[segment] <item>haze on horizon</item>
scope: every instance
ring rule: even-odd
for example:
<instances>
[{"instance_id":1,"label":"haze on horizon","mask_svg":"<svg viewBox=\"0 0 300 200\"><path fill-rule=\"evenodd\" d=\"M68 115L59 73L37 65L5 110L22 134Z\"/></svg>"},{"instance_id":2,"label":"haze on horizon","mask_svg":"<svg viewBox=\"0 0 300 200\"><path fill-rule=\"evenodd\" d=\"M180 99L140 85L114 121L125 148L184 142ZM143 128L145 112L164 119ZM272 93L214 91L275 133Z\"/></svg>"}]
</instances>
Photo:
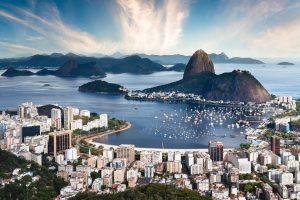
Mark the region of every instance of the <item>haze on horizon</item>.
<instances>
[{"instance_id":1,"label":"haze on horizon","mask_svg":"<svg viewBox=\"0 0 300 200\"><path fill-rule=\"evenodd\" d=\"M136 53L159 54L180 54L191 55L195 50L200 48L210 53L217 53L224 52L230 56L255 57L287 57L300 58L300 1L286 0L267 0L263 1L257 0L244 0L240 1L228 0L211 1L207 0L116 0L109 1L103 0L52 0L46 1L24 0L5 0L0 2L0 57L8 57L57 52L66 53L70 52L87 55L120 53L129 54Z\"/></svg>"}]
</instances>

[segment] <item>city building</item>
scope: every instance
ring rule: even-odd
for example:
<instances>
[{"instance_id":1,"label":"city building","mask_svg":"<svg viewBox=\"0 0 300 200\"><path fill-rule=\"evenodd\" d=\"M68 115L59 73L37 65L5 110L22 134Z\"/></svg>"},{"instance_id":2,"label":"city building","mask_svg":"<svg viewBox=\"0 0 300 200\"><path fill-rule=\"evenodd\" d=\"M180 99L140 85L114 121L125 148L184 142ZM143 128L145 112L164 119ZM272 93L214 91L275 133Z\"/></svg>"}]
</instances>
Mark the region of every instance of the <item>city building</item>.
<instances>
[{"instance_id":1,"label":"city building","mask_svg":"<svg viewBox=\"0 0 300 200\"><path fill-rule=\"evenodd\" d=\"M73 148L65 149L65 160L68 161L72 161L77 159L78 157L77 153L77 149L73 147L71 147Z\"/></svg>"},{"instance_id":2,"label":"city building","mask_svg":"<svg viewBox=\"0 0 300 200\"><path fill-rule=\"evenodd\" d=\"M289 172L284 172L280 174L279 177L279 183L283 185L292 185L293 183L293 174Z\"/></svg>"},{"instance_id":3,"label":"city building","mask_svg":"<svg viewBox=\"0 0 300 200\"><path fill-rule=\"evenodd\" d=\"M61 130L62 126L62 121L61 116L62 118L61 110L56 108L52 108L54 109L51 109L51 122L52 126L56 128L57 130Z\"/></svg>"},{"instance_id":4,"label":"city building","mask_svg":"<svg viewBox=\"0 0 300 200\"><path fill-rule=\"evenodd\" d=\"M67 130L72 130L71 123L72 125L73 117L73 109L71 107L67 107L63 109L64 113L64 129Z\"/></svg>"},{"instance_id":5,"label":"city building","mask_svg":"<svg viewBox=\"0 0 300 200\"><path fill-rule=\"evenodd\" d=\"M210 157L211 158L213 162L223 161L224 145L222 142L214 141L209 141L208 145L208 149Z\"/></svg>"},{"instance_id":6,"label":"city building","mask_svg":"<svg viewBox=\"0 0 300 200\"><path fill-rule=\"evenodd\" d=\"M162 152L160 151L141 151L140 156L140 160L145 164L155 164L153 165L160 163L162 163Z\"/></svg>"},{"instance_id":7,"label":"city building","mask_svg":"<svg viewBox=\"0 0 300 200\"><path fill-rule=\"evenodd\" d=\"M182 171L182 165L180 161L170 161L166 162L166 172L171 173L181 173Z\"/></svg>"},{"instance_id":8,"label":"city building","mask_svg":"<svg viewBox=\"0 0 300 200\"><path fill-rule=\"evenodd\" d=\"M280 153L280 138L276 136L272 136L274 137L271 137L271 150L274 154L279 155Z\"/></svg>"},{"instance_id":9,"label":"city building","mask_svg":"<svg viewBox=\"0 0 300 200\"><path fill-rule=\"evenodd\" d=\"M116 157L119 158L123 158L127 159L127 160L129 164L133 162L135 159L135 154L134 145L126 145L125 144L118 146L118 148L116 150Z\"/></svg>"},{"instance_id":10,"label":"city building","mask_svg":"<svg viewBox=\"0 0 300 200\"><path fill-rule=\"evenodd\" d=\"M25 125L27 126L22 126L21 130L22 142L24 142L24 138L28 136L37 136L41 134L40 127L40 125Z\"/></svg>"},{"instance_id":11,"label":"city building","mask_svg":"<svg viewBox=\"0 0 300 200\"><path fill-rule=\"evenodd\" d=\"M49 133L48 150L49 154L54 155L55 158L57 154L64 154L64 153L66 149L70 149L72 146L72 132L70 131L56 131L58 132L53 132Z\"/></svg>"},{"instance_id":12,"label":"city building","mask_svg":"<svg viewBox=\"0 0 300 200\"><path fill-rule=\"evenodd\" d=\"M110 162L114 159L114 153L113 149L105 148L103 150L103 157L108 159L109 163Z\"/></svg>"},{"instance_id":13,"label":"city building","mask_svg":"<svg viewBox=\"0 0 300 200\"><path fill-rule=\"evenodd\" d=\"M146 164L148 165L144 165L144 170L145 174L143 175L147 178L151 178L155 176L154 175L155 169L153 164Z\"/></svg>"},{"instance_id":14,"label":"city building","mask_svg":"<svg viewBox=\"0 0 300 200\"><path fill-rule=\"evenodd\" d=\"M125 181L125 168L117 168L119 169L115 169L113 173L114 183L121 183Z\"/></svg>"}]
</instances>

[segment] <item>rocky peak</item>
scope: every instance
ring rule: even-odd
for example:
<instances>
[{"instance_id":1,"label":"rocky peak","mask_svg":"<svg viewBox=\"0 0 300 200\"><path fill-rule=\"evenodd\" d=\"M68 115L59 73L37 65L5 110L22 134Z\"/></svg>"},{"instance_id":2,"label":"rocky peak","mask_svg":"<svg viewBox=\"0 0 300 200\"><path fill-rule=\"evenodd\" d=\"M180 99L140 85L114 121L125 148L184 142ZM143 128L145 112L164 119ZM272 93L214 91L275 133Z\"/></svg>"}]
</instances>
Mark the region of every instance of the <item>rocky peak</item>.
<instances>
[{"instance_id":1,"label":"rocky peak","mask_svg":"<svg viewBox=\"0 0 300 200\"><path fill-rule=\"evenodd\" d=\"M202 72L210 72L215 73L214 66L214 65L208 54L205 51L201 50L197 50L192 56L189 61L185 69L185 71L183 77L184 78L188 77L195 74Z\"/></svg>"}]
</instances>

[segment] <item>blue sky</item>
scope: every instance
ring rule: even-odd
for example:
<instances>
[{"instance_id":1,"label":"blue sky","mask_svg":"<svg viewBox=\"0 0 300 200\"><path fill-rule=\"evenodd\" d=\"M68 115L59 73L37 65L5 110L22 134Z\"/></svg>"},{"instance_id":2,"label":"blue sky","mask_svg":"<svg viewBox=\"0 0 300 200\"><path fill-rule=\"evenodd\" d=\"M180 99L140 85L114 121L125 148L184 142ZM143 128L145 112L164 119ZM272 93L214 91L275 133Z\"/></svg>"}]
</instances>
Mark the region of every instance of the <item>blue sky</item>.
<instances>
[{"instance_id":1,"label":"blue sky","mask_svg":"<svg viewBox=\"0 0 300 200\"><path fill-rule=\"evenodd\" d=\"M110 54L118 51L124 53L173 54L178 53L188 55L201 48L210 53L217 53L224 52L231 56L258 57L300 57L300 1L288 0L221 0L217 1L201 0L88 0L55 0L51 1L19 0L2 0L0 4L0 57L9 57L36 54L58 52L66 53L71 52L89 55L96 54Z\"/></svg>"}]
</instances>

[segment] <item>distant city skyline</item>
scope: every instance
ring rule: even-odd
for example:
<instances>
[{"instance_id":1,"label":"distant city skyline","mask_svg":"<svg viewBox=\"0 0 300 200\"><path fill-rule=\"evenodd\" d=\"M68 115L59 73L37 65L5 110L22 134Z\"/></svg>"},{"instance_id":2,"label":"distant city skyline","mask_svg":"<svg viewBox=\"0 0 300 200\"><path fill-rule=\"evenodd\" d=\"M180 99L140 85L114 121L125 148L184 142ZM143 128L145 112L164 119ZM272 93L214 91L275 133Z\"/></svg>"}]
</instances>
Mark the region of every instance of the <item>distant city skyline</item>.
<instances>
[{"instance_id":1,"label":"distant city skyline","mask_svg":"<svg viewBox=\"0 0 300 200\"><path fill-rule=\"evenodd\" d=\"M224 52L230 57L234 56L264 58L281 57L300 58L300 1L281 0L267 1L237 1L181 0L117 0L109 1L101 0L97 1L85 0L58 0L46 1L24 0L20 1L14 0L5 0L0 2L0 58L57 52L62 53L72 52L78 54L90 55L103 54L109 55L118 52L125 54L141 53L152 54L177 54L190 55L196 50L201 48L210 53L219 53Z\"/></svg>"}]
</instances>

